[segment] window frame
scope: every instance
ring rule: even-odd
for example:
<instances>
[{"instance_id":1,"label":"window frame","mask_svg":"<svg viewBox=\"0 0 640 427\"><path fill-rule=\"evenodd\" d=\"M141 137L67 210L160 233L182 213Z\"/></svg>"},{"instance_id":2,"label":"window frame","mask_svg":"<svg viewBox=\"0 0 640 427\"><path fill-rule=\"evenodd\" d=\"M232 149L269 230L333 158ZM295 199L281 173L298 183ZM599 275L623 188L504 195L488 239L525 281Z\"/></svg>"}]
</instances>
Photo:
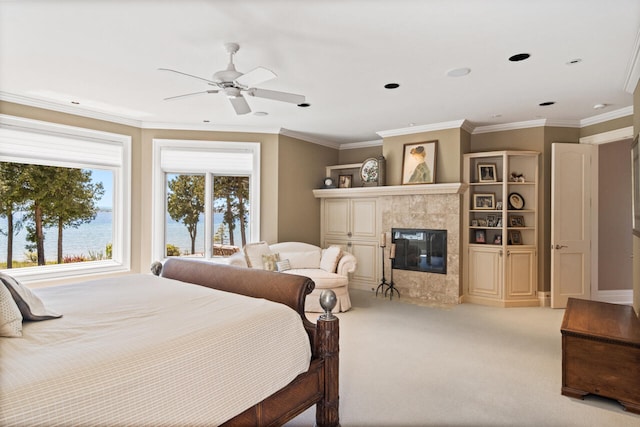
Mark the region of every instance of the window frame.
<instances>
[{"instance_id":1,"label":"window frame","mask_svg":"<svg viewBox=\"0 0 640 427\"><path fill-rule=\"evenodd\" d=\"M204 257L199 259L211 260L220 258L213 256L212 247L214 230L212 218L213 212L213 176L249 176L249 241L258 241L260 236L260 143L256 142L204 141L197 140L153 139L153 170L152 187L153 191L152 202L153 209L152 218L152 249L153 259L160 260L166 259L165 242L165 216L167 205L167 174L199 174L205 176ZM193 165L185 163L166 168L162 166L164 149L173 154L179 153L187 158L191 155L198 157L199 153L205 156L217 153L250 153L252 157L251 169L219 169L202 164Z\"/></svg>"},{"instance_id":2,"label":"window frame","mask_svg":"<svg viewBox=\"0 0 640 427\"><path fill-rule=\"evenodd\" d=\"M111 170L113 174L112 258L107 260L89 261L77 263L48 265L0 270L8 273L26 283L40 281L62 279L95 274L130 272L131 268L131 136L0 114L0 161L67 167L74 168ZM31 149L41 147L41 150L16 149L16 140L29 141ZM49 148L62 142L66 145L64 150ZM99 148L98 152L87 148L87 143Z\"/></svg>"}]
</instances>

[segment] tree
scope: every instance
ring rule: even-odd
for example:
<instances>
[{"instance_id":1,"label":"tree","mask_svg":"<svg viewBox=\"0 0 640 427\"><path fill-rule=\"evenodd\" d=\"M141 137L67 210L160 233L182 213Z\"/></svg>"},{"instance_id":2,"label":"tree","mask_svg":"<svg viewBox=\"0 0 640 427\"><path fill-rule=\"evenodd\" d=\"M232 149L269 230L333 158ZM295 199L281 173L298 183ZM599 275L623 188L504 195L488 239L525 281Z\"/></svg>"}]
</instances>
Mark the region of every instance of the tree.
<instances>
[{"instance_id":1,"label":"tree","mask_svg":"<svg viewBox=\"0 0 640 427\"><path fill-rule=\"evenodd\" d=\"M204 197L205 177L202 175L179 175L170 180L168 184L169 190L167 209L170 216L173 220L182 222L187 228L191 241L191 254L195 254L195 241L197 234L197 227L201 214L204 213Z\"/></svg>"},{"instance_id":2,"label":"tree","mask_svg":"<svg viewBox=\"0 0 640 427\"><path fill-rule=\"evenodd\" d=\"M12 259L13 261L13 240L14 236L22 227L22 220L14 220L14 213L19 211L24 202L24 194L22 186L24 165L18 163L0 162L0 217L7 217L7 231L0 230L1 233L7 236L7 268L13 268Z\"/></svg>"},{"instance_id":3,"label":"tree","mask_svg":"<svg viewBox=\"0 0 640 427\"><path fill-rule=\"evenodd\" d=\"M248 213L249 177L229 176L218 176L214 178L214 198L218 201L224 201L215 205L215 211L219 213L223 213L223 222L228 226L229 234L230 244L235 246L234 232L236 220L240 221L240 227L242 246L246 245L246 225Z\"/></svg>"},{"instance_id":4,"label":"tree","mask_svg":"<svg viewBox=\"0 0 640 427\"><path fill-rule=\"evenodd\" d=\"M93 221L97 214L98 209L96 205L104 193L103 183L93 183L91 177L91 171L72 168L57 167L55 173L55 179L50 185L50 191L53 196L51 203L47 206L46 219L47 225L56 225L58 230L57 251L57 263L63 263L63 229L69 227L76 228L85 223Z\"/></svg>"}]
</instances>

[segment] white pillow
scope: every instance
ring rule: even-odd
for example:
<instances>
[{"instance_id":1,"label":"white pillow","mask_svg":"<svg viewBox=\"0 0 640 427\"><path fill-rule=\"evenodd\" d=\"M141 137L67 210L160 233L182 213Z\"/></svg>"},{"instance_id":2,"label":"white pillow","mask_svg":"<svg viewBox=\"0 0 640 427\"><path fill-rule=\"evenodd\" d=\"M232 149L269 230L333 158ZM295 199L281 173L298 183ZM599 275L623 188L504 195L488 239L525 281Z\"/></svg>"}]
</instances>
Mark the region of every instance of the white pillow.
<instances>
[{"instance_id":1,"label":"white pillow","mask_svg":"<svg viewBox=\"0 0 640 427\"><path fill-rule=\"evenodd\" d=\"M35 321L52 319L62 317L62 315L46 308L41 300L29 289L23 285L14 278L6 274L0 272L0 279L9 291L20 311L24 320L31 320Z\"/></svg>"},{"instance_id":2,"label":"white pillow","mask_svg":"<svg viewBox=\"0 0 640 427\"><path fill-rule=\"evenodd\" d=\"M283 272L291 269L290 261L287 259L286 259L276 262L277 271L279 272Z\"/></svg>"},{"instance_id":3,"label":"white pillow","mask_svg":"<svg viewBox=\"0 0 640 427\"><path fill-rule=\"evenodd\" d=\"M290 263L292 269L300 269L311 268L316 269L320 267L321 251L319 247L317 250L305 251L295 251L287 252L279 251L281 259L289 259Z\"/></svg>"},{"instance_id":4,"label":"white pillow","mask_svg":"<svg viewBox=\"0 0 640 427\"><path fill-rule=\"evenodd\" d=\"M266 241L260 241L262 242L252 243L246 244L243 250L246 258L248 267L253 268L260 269L264 269L262 258L263 255L270 255L271 251Z\"/></svg>"},{"instance_id":5,"label":"white pillow","mask_svg":"<svg viewBox=\"0 0 640 427\"><path fill-rule=\"evenodd\" d=\"M338 246L331 246L324 250L322 256L320 263L320 268L328 272L332 273L336 272L337 265L342 255L342 249Z\"/></svg>"},{"instance_id":6,"label":"white pillow","mask_svg":"<svg viewBox=\"0 0 640 427\"><path fill-rule=\"evenodd\" d=\"M22 337L22 316L18 307L6 286L0 284L0 336L5 337Z\"/></svg>"}]
</instances>

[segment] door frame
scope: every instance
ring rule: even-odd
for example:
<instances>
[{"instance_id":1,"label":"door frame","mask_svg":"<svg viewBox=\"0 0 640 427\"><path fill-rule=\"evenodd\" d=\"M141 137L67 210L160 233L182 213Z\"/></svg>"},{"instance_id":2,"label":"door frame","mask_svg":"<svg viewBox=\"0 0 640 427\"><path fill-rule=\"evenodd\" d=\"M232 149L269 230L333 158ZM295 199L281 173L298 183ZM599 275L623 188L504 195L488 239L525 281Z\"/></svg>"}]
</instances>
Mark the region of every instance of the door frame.
<instances>
[{"instance_id":1,"label":"door frame","mask_svg":"<svg viewBox=\"0 0 640 427\"><path fill-rule=\"evenodd\" d=\"M599 290L598 277L598 243L598 204L599 182L598 178L599 170L599 163L598 150L594 149L592 153L592 177L591 186L592 192L591 215L591 237L592 241L591 260L591 287L590 289L591 299L601 301L616 303L629 303L632 299L632 292L628 292L624 290L607 292L606 294ZM633 126L629 126L624 128L583 137L579 139L579 143L597 146L604 144L633 138Z\"/></svg>"}]
</instances>

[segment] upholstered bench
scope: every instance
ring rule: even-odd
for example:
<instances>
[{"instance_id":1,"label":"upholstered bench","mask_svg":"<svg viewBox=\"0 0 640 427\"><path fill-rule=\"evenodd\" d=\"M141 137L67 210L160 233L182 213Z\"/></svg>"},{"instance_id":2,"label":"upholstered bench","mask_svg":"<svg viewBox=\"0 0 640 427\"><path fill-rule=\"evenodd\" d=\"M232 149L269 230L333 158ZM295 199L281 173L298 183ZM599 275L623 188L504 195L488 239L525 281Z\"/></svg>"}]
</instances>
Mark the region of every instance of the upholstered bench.
<instances>
[{"instance_id":1,"label":"upholstered bench","mask_svg":"<svg viewBox=\"0 0 640 427\"><path fill-rule=\"evenodd\" d=\"M315 284L315 290L306 298L305 311L312 312L322 312L319 302L319 296L323 289L332 289L335 293L338 300L333 312L343 312L349 310L351 306L348 290L349 274L355 271L357 263L356 259L352 254L342 251L340 247L334 246L324 249L314 245L300 242L286 242L269 245L265 242L247 244L242 251L234 254L227 259L229 264L239 266L276 271L289 274L295 274L311 278Z\"/></svg>"}]
</instances>

